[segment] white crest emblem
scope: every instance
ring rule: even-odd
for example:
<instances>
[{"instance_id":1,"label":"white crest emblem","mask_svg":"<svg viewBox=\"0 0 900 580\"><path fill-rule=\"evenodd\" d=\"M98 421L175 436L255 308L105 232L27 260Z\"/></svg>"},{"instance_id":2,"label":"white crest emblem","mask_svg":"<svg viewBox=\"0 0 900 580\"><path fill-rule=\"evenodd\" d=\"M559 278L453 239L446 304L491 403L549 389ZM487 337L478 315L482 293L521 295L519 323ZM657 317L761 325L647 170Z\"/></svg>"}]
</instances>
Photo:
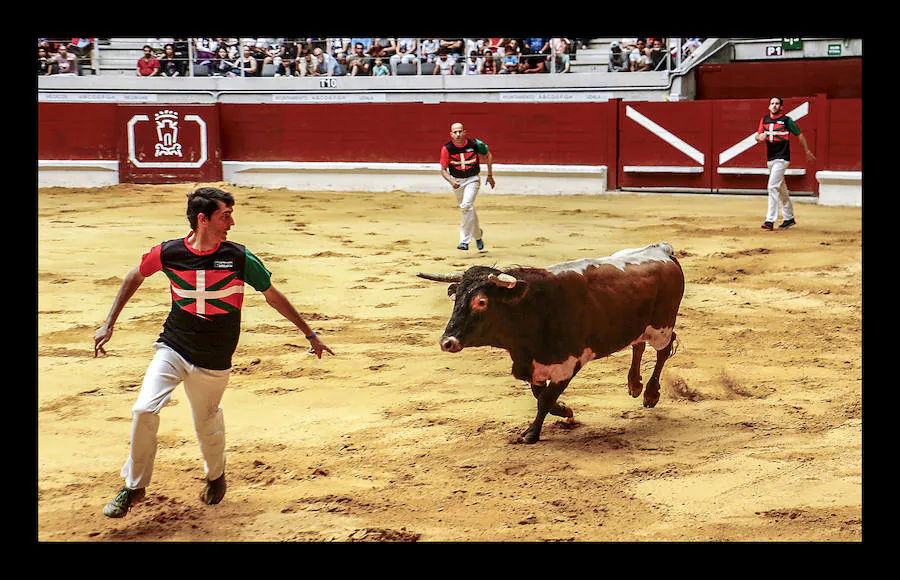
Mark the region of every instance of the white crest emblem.
<instances>
[{"instance_id":1,"label":"white crest emblem","mask_svg":"<svg viewBox=\"0 0 900 580\"><path fill-rule=\"evenodd\" d=\"M168 156L175 156L182 157L182 147L178 140L178 114L174 111L166 109L158 112L155 115L157 136L159 141L155 147L155 157Z\"/></svg>"}]
</instances>

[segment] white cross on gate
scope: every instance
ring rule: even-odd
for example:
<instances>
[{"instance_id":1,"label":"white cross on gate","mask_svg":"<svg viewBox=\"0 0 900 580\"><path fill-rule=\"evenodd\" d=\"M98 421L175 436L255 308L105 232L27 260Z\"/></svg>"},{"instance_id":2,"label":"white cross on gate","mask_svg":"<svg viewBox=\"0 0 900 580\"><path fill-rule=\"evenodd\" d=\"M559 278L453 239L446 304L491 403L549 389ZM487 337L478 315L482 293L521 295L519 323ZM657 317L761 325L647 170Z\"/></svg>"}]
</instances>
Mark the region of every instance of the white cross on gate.
<instances>
[{"instance_id":1,"label":"white cross on gate","mask_svg":"<svg viewBox=\"0 0 900 580\"><path fill-rule=\"evenodd\" d=\"M788 135L789 131L775 131L776 123L771 123L767 125L768 128L763 132L767 137L767 141L774 141L775 135Z\"/></svg>"}]
</instances>

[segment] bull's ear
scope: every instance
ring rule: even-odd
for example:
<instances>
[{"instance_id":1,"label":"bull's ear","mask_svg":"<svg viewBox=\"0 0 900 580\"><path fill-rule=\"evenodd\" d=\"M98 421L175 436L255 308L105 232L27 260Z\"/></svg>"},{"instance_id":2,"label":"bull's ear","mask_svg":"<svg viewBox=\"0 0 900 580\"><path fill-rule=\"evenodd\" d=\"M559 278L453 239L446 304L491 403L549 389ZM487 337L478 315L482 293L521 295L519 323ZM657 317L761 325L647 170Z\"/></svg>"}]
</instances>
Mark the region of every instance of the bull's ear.
<instances>
[{"instance_id":1,"label":"bull's ear","mask_svg":"<svg viewBox=\"0 0 900 580\"><path fill-rule=\"evenodd\" d=\"M448 296L451 300L455 300L455 295L457 291L458 287L458 283L453 283L448 286L447 292Z\"/></svg>"},{"instance_id":2,"label":"bull's ear","mask_svg":"<svg viewBox=\"0 0 900 580\"><path fill-rule=\"evenodd\" d=\"M519 301L527 294L529 285L527 281L519 279L513 288L505 289L500 293L501 298L506 302L515 303Z\"/></svg>"}]
</instances>

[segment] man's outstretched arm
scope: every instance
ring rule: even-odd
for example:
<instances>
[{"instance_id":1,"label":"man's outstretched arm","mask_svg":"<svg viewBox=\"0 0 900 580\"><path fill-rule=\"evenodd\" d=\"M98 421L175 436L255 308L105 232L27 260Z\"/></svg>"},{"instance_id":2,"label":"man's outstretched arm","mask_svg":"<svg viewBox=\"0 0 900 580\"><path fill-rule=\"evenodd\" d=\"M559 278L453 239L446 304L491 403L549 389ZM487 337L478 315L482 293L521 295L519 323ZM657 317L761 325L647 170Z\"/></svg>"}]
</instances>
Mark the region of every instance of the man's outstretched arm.
<instances>
[{"instance_id":1,"label":"man's outstretched arm","mask_svg":"<svg viewBox=\"0 0 900 580\"><path fill-rule=\"evenodd\" d=\"M144 281L146 277L141 274L139 266L135 266L126 276L122 283L112 306L103 325L95 331L95 348L94 357L97 357L98 353L107 354L102 346L109 341L112 335L115 322L127 303Z\"/></svg>"},{"instance_id":2,"label":"man's outstretched arm","mask_svg":"<svg viewBox=\"0 0 900 580\"><path fill-rule=\"evenodd\" d=\"M297 328L301 330L310 342L313 351L320 359L324 350L333 355L333 351L327 346L309 326L289 300L272 284L266 291L262 292L268 304L281 314L285 318L294 324Z\"/></svg>"}]
</instances>

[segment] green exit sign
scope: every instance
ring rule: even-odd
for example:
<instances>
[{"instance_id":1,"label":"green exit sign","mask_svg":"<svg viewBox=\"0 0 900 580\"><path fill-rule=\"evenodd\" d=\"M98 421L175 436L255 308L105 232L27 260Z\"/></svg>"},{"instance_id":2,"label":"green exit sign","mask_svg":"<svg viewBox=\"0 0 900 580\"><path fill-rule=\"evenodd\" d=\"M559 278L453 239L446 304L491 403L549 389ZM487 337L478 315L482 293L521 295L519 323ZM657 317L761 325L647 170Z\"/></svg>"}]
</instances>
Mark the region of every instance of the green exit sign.
<instances>
[{"instance_id":1,"label":"green exit sign","mask_svg":"<svg viewBox=\"0 0 900 580\"><path fill-rule=\"evenodd\" d=\"M802 50L803 46L802 39L800 38L782 38L782 50Z\"/></svg>"},{"instance_id":2,"label":"green exit sign","mask_svg":"<svg viewBox=\"0 0 900 580\"><path fill-rule=\"evenodd\" d=\"M829 44L827 47L827 56L840 56L842 53L842 48L840 44Z\"/></svg>"}]
</instances>

